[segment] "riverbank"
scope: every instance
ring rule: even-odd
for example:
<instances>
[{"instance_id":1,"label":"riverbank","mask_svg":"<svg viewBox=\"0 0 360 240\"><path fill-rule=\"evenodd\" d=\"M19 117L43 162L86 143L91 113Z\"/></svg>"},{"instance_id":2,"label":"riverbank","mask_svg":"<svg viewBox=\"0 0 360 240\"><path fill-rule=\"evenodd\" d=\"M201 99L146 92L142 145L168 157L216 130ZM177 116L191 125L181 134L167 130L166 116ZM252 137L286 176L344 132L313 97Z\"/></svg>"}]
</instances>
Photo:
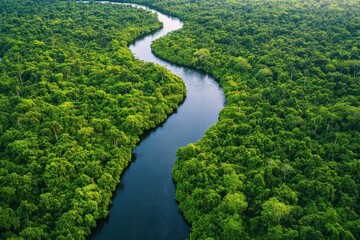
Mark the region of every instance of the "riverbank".
<instances>
[{"instance_id":1,"label":"riverbank","mask_svg":"<svg viewBox=\"0 0 360 240\"><path fill-rule=\"evenodd\" d=\"M201 138L209 127L217 122L219 112L224 104L224 95L216 81L207 75L196 71L174 65L158 58L152 54L150 46L151 42L165 35L182 27L182 23L178 20L157 12L158 16L164 27L157 32L135 42L129 47L136 57L142 60L155 63L163 66L184 80L187 91L186 98L179 108L164 124L150 132L148 136L140 142L134 151L133 161L122 177L114 197L113 202L108 219L102 222L91 237L91 239L112 239L116 238L123 239L166 239L183 240L189 236L189 227L178 210L178 206L175 200L175 188L171 174L176 156L177 149L190 143L195 142Z\"/></svg>"}]
</instances>

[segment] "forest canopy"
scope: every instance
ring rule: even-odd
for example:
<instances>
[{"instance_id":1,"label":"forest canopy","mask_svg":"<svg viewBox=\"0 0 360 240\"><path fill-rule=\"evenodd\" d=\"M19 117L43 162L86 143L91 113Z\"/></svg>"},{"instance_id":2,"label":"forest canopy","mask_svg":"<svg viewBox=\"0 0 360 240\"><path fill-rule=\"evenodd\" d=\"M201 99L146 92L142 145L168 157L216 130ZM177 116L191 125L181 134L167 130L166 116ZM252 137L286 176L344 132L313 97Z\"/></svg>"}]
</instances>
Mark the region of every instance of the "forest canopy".
<instances>
[{"instance_id":1,"label":"forest canopy","mask_svg":"<svg viewBox=\"0 0 360 240\"><path fill-rule=\"evenodd\" d=\"M127 46L138 37L159 29L161 25L155 14L127 6L104 4L86 4L69 1L64 2L51 0L36 1L28 0L0 0L0 187L0 239L84 239L89 235L97 220L107 216L112 194L119 180L120 175L131 159L131 153L141 134L165 120L177 107L185 95L185 86L181 80L162 67L136 60Z\"/></svg>"},{"instance_id":2,"label":"forest canopy","mask_svg":"<svg viewBox=\"0 0 360 240\"><path fill-rule=\"evenodd\" d=\"M181 210L191 225L191 239L360 239L360 106L360 2L356 0L333 1L317 0L302 1L298 0L235 0L229 1L207 0L138 0L134 2L146 4L183 19L185 23L183 29L153 43L152 47L156 54L169 61L201 70L213 75L220 83L226 94L226 106L221 113L217 124L209 129L202 140L180 149L173 173L177 188L176 196Z\"/></svg>"},{"instance_id":3,"label":"forest canopy","mask_svg":"<svg viewBox=\"0 0 360 240\"><path fill-rule=\"evenodd\" d=\"M226 105L219 117L219 122L208 130L203 139L178 150L173 176L177 187L176 196L180 209L191 226L190 239L360 239L360 78L360 0L329 1L323 0L224 0L136 0L182 19L185 23L183 29L153 43L153 50L159 56L172 62L205 71L218 79L226 94ZM0 239L85 239L98 219L106 216L112 193L119 180L119 175L130 160L132 149L144 130L154 127L176 108L183 98L185 91L183 83L161 67L135 60L127 46L135 38L155 30L161 26L154 15L131 7L96 4L83 4L67 1L0 0L0 153Z\"/></svg>"}]
</instances>

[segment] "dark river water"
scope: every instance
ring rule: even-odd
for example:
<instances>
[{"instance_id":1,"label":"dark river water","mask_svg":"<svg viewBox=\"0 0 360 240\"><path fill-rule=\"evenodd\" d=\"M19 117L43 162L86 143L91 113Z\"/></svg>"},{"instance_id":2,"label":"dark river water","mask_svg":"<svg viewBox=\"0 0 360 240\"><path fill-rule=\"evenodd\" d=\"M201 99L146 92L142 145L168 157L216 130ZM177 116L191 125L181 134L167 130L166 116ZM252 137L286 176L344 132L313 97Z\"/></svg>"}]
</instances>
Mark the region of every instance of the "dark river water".
<instances>
[{"instance_id":1,"label":"dark river water","mask_svg":"<svg viewBox=\"0 0 360 240\"><path fill-rule=\"evenodd\" d=\"M172 18L157 12L158 16L164 27L156 33L136 41L130 48L136 57L145 61L157 63L165 67L183 79L186 85L187 93L186 99L176 112L167 119L163 124L144 136L133 152L133 161L121 177L121 181L117 188L110 211L109 218L99 223L97 228L93 232L89 239L104 240L120 239L125 240L183 240L188 238L189 232L189 226L180 213L175 198L175 187L171 174L176 157L176 152L179 147L195 142L201 138L209 127L217 122L219 112L224 106L224 95L216 81L208 75L192 70L174 65L158 58L151 53L150 45L152 41L182 27L182 23L177 19Z\"/></svg>"}]
</instances>

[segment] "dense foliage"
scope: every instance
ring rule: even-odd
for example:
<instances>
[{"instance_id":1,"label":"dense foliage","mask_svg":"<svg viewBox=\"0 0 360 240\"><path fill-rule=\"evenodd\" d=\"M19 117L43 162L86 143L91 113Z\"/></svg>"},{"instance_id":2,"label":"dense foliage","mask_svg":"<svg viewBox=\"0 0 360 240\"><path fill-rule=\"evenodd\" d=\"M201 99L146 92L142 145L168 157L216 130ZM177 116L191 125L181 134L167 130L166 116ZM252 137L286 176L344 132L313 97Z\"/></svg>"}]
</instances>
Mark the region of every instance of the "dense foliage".
<instances>
[{"instance_id":1,"label":"dense foliage","mask_svg":"<svg viewBox=\"0 0 360 240\"><path fill-rule=\"evenodd\" d=\"M360 2L356 0L333 1L315 0L304 1L298 0L233 0L229 1L207 0L138 0L186 20L184 29L152 44L155 53L170 61L206 71L219 80L226 94L226 106L220 115L219 122L209 130L201 141L180 149L173 176L177 184L177 200L186 218L192 225L191 239L360 239L360 60Z\"/></svg>"},{"instance_id":2,"label":"dense foliage","mask_svg":"<svg viewBox=\"0 0 360 240\"><path fill-rule=\"evenodd\" d=\"M0 239L84 239L95 225L97 219L105 217L111 200L111 196L119 180L120 174L131 159L131 152L143 131L154 127L165 119L174 110L184 97L185 89L183 82L162 67L136 60L126 45L138 37L161 27L155 15L132 7L98 4L84 4L71 1L64 2L47 0L38 1L28 0L0 0L0 105Z\"/></svg>"}]
</instances>

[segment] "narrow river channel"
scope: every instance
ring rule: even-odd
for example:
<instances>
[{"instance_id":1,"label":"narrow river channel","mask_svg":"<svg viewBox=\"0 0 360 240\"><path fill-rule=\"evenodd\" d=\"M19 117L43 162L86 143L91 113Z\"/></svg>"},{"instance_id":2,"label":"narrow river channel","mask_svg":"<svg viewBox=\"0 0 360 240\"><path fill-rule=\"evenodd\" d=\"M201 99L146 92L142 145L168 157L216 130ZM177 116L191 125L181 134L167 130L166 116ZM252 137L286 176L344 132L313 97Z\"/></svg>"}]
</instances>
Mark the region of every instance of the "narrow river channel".
<instances>
[{"instance_id":1,"label":"narrow river channel","mask_svg":"<svg viewBox=\"0 0 360 240\"><path fill-rule=\"evenodd\" d=\"M122 240L183 240L188 238L189 232L189 227L179 211L175 198L175 187L171 174L176 157L176 152L179 147L195 142L201 138L209 127L217 122L219 112L224 106L224 95L216 81L207 75L196 71L174 65L158 58L151 53L150 45L152 41L182 27L182 22L160 13L156 12L164 27L156 33L139 40L129 47L137 58L148 62L152 62L162 65L183 79L186 85L187 93L186 99L176 112L167 119L163 124L144 136L133 152L133 161L122 176L121 181L117 188L110 211L109 218L99 223L90 238L98 240L102 239L107 240L117 239Z\"/></svg>"}]
</instances>

